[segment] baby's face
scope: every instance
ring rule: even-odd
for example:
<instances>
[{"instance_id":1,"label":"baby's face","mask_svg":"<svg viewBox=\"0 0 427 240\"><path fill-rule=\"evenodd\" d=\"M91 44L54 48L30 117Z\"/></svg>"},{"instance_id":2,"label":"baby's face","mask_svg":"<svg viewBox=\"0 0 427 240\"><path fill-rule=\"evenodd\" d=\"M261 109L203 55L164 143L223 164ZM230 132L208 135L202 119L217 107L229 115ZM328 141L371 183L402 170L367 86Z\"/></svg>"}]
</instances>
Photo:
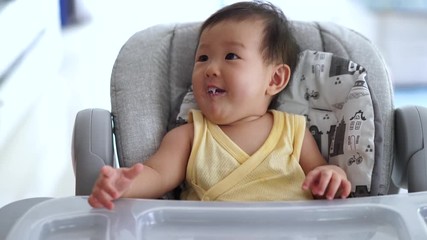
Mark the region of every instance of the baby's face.
<instances>
[{"instance_id":1,"label":"baby's face","mask_svg":"<svg viewBox=\"0 0 427 240\"><path fill-rule=\"evenodd\" d=\"M261 45L263 37L264 23L260 20L256 20L234 21L228 20L209 27L202 32L196 52L192 80L194 95L199 107L206 117L213 122L221 125L229 124L252 117L255 115L262 115L268 106L269 98L266 94L266 89L268 86L272 75L273 67L264 62L261 51Z\"/></svg>"}]
</instances>

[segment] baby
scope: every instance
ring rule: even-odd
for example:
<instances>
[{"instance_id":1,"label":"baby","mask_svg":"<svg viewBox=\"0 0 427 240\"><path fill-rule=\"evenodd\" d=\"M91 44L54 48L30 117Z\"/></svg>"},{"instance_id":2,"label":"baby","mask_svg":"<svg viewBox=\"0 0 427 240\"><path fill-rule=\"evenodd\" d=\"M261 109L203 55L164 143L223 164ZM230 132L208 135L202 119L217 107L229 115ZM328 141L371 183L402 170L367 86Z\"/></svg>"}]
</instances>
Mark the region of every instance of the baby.
<instances>
[{"instance_id":1,"label":"baby","mask_svg":"<svg viewBox=\"0 0 427 240\"><path fill-rule=\"evenodd\" d=\"M344 171L336 165L328 165L322 156L311 134L306 128L305 117L268 109L274 97L285 88L289 81L291 73L296 64L299 48L290 30L289 24L282 11L270 3L258 2L240 2L222 8L207 19L201 27L192 76L192 83L195 98L200 110L191 110L188 123L172 129L164 137L157 151L144 164L136 164L129 168L116 169L108 166L102 168L88 201L91 206L113 209L115 200L122 197L143 198L158 198L185 182L185 187L180 199L193 200L245 201L292 200L300 200L316 198L332 199L336 197L345 198L350 194L351 186Z\"/></svg>"}]
</instances>

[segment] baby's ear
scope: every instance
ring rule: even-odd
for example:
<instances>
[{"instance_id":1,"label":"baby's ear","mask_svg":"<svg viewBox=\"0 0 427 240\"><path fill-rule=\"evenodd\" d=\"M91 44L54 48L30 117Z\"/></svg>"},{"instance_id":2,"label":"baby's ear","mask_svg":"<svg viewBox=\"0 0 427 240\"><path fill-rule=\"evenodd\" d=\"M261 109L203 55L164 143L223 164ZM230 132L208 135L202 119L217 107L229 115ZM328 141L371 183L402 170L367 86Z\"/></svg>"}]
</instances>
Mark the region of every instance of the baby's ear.
<instances>
[{"instance_id":1,"label":"baby's ear","mask_svg":"<svg viewBox=\"0 0 427 240\"><path fill-rule=\"evenodd\" d=\"M269 85L266 93L272 96L278 93L284 89L287 85L288 84L291 73L290 68L288 65L284 64L279 64L275 66L274 67L272 73L272 74Z\"/></svg>"}]
</instances>

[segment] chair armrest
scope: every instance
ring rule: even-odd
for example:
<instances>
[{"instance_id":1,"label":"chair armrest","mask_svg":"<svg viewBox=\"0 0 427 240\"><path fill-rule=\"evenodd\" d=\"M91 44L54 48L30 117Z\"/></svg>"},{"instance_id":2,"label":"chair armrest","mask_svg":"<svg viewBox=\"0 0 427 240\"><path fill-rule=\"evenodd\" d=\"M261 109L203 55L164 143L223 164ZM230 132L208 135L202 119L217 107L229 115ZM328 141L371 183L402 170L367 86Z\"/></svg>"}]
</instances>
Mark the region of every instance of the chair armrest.
<instances>
[{"instance_id":1,"label":"chair armrest","mask_svg":"<svg viewBox=\"0 0 427 240\"><path fill-rule=\"evenodd\" d=\"M427 149L425 146L425 142L427 139L427 108L419 106L406 106L395 110L395 134L397 158L395 162L392 176L395 184L400 187L407 188L409 192L427 191Z\"/></svg>"},{"instance_id":2,"label":"chair armrest","mask_svg":"<svg viewBox=\"0 0 427 240\"><path fill-rule=\"evenodd\" d=\"M75 190L76 195L89 195L96 180L101 167L105 165L113 166L114 155L113 140L113 128L111 115L109 111L100 109L86 109L77 113L75 121L72 142L72 158L76 181Z\"/></svg>"}]
</instances>

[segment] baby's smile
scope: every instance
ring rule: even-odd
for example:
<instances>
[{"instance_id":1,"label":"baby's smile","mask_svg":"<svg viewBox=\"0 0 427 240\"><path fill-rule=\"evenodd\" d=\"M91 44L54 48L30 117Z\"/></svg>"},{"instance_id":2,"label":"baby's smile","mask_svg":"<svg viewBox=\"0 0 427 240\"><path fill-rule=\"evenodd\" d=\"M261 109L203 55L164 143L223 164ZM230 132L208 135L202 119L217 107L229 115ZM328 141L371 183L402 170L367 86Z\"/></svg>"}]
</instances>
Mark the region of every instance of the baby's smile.
<instances>
[{"instance_id":1,"label":"baby's smile","mask_svg":"<svg viewBox=\"0 0 427 240\"><path fill-rule=\"evenodd\" d=\"M208 92L209 95L213 95L215 96L220 94L225 93L225 90L219 88L213 87L209 87L207 92Z\"/></svg>"}]
</instances>

